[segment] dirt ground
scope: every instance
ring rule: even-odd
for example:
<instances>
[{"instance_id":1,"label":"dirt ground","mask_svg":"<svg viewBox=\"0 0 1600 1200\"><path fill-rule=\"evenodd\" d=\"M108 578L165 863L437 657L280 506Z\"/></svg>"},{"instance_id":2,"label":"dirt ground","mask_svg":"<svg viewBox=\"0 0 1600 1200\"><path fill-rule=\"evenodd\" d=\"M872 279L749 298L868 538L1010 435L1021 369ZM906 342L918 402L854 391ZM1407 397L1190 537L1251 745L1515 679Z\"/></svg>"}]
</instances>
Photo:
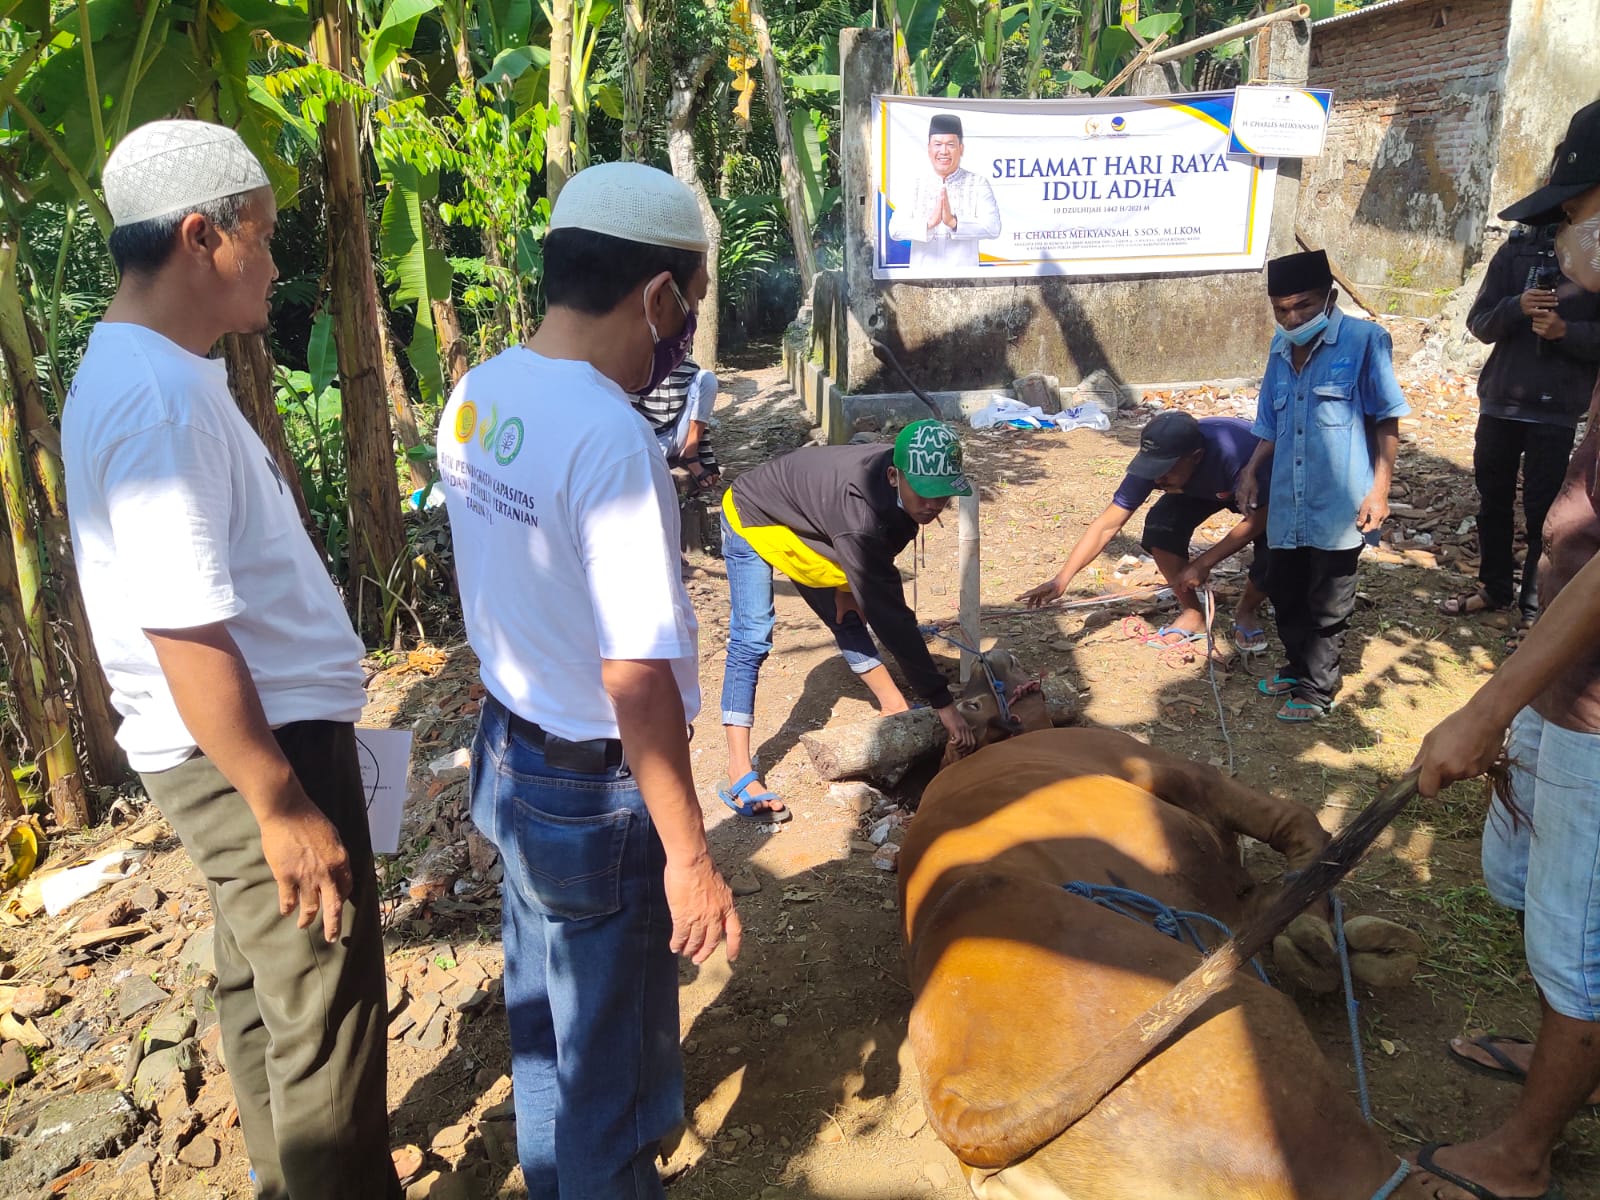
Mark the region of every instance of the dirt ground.
<instances>
[{"instance_id":1,"label":"dirt ground","mask_svg":"<svg viewBox=\"0 0 1600 1200\"><path fill-rule=\"evenodd\" d=\"M716 559L699 560L690 587L701 622L703 712L691 752L716 858L744 894L745 952L732 968L720 953L702 968L681 970L689 1129L670 1163L679 1200L790 1196L848 1200L968 1194L954 1160L923 1123L905 1029L910 1000L901 969L892 874L875 868L856 813L828 799L797 738L806 730L870 715L869 700L799 598L779 584L776 652L763 674L754 737L768 782L794 809L795 819L773 835L739 823L714 798L723 765L716 715L727 615L726 583ZM423 1151L416 1196L472 1197L519 1193L512 1149L494 855L466 825L463 774L447 756L468 743L479 697L470 651L446 635L436 650L377 665L366 722L415 729L414 785L400 858L385 862L392 1000L390 1099L395 1141ZM1430 371L1401 373L1415 413L1404 422L1391 545L1365 555L1340 707L1320 724L1282 726L1253 688L1259 670L1241 663L1217 675L1237 777L1310 806L1336 830L1410 762L1422 734L1470 693L1507 653L1508 624L1499 618L1446 619L1436 605L1474 569L1471 380ZM1052 574L1076 535L1106 504L1155 404L1207 414L1251 414L1251 393L1153 393L1105 434L990 430L965 433L970 473L982 490L984 641L1008 646L1035 673L1065 676L1078 686L1085 719L1226 770L1229 757L1203 660L1184 664L1122 637L1120 619L1148 608L1021 612L1013 597ZM1510 1087L1451 1067L1442 1047L1462 1030L1533 1034L1538 1015L1514 923L1487 901L1477 867L1482 791L1466 784L1408 811L1343 891L1350 908L1408 923L1428 940L1427 962L1408 988L1362 999L1361 1029L1376 1121L1397 1151L1486 1129L1514 1098ZM53 1044L34 1055L37 1075L0 1104L0 1159L12 1156L44 1099L112 1086L152 1015L183 1008L205 967L185 965L209 920L200 883L158 816L135 805L132 824L96 836L142 838L154 848L134 882L159 885L165 899L140 918L154 932L80 953L66 948L76 911L0 928L0 951L20 983L48 984L71 998L36 1027ZM248 1196L242 1146L223 1099L227 1080L201 1036L201 1069L160 1113L54 1191L58 1196ZM725 368L715 445L729 475L808 440L810 424L769 355ZM924 621L956 615L956 535L954 517L927 530L924 554L901 561ZM1590 1112L1573 1122L1555 1165L1573 1200L1600 1200L1600 1124ZM1135 520L1078 587L1085 596L1144 579ZM1330 1061L1348 1071L1352 1060L1342 1001L1302 997L1300 1006ZM219 1149L214 1165L192 1166L170 1135L186 1106ZM121 1017L129 983L150 976L172 999ZM1219 572L1221 634L1244 577ZM1415 327L1396 324L1399 363L1417 346ZM910 780L894 798L914 806L917 785ZM956 654L936 644L935 654L955 672Z\"/></svg>"}]
</instances>

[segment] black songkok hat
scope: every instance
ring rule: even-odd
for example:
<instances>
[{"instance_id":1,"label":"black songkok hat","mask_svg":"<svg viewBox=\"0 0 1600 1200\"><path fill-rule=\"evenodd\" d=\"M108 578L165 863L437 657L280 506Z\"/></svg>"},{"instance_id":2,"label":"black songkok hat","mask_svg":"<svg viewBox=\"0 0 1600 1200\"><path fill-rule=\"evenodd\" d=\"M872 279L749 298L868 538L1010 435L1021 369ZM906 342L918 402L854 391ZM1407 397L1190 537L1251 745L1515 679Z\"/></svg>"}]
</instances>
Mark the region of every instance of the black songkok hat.
<instances>
[{"instance_id":1,"label":"black songkok hat","mask_svg":"<svg viewBox=\"0 0 1600 1200\"><path fill-rule=\"evenodd\" d=\"M1269 296L1285 296L1331 288L1334 282L1326 251L1318 249L1279 257L1267 263L1267 291Z\"/></svg>"},{"instance_id":2,"label":"black songkok hat","mask_svg":"<svg viewBox=\"0 0 1600 1200\"><path fill-rule=\"evenodd\" d=\"M960 118L953 114L938 114L931 119L929 129L929 138L942 134L953 134L959 138L964 137Z\"/></svg>"}]
</instances>

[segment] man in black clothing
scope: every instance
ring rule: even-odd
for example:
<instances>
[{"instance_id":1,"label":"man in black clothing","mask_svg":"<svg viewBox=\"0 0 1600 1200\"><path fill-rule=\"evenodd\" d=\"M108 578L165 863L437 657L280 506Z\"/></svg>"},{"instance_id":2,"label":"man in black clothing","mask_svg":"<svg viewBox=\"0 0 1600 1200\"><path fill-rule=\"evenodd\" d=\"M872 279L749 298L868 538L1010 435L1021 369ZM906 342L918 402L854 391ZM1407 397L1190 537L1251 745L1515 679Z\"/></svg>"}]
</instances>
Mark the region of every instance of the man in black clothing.
<instances>
[{"instance_id":1,"label":"man in black clothing","mask_svg":"<svg viewBox=\"0 0 1600 1200\"><path fill-rule=\"evenodd\" d=\"M1574 442L1576 423L1586 410L1600 370L1600 299L1562 276L1554 255L1555 224L1518 228L1494 256L1466 322L1473 335L1494 348L1479 377L1480 416L1476 431L1474 469L1480 502L1477 524L1480 549L1479 589L1444 601L1444 612L1459 615L1508 607L1513 599L1514 506L1520 465L1527 545L1518 598L1525 621L1538 613L1537 575L1545 516L1562 483Z\"/></svg>"},{"instance_id":2,"label":"man in black clothing","mask_svg":"<svg viewBox=\"0 0 1600 1200\"><path fill-rule=\"evenodd\" d=\"M782 571L831 632L848 664L871 689L882 713L902 712L909 706L877 653L869 627L896 658L915 692L935 710L954 744L970 749L974 735L956 710L945 676L933 661L905 597L895 559L922 526L936 519L951 497L973 494L962 470L961 446L952 431L940 421L922 420L902 429L892 449L878 445L801 448L741 475L724 495L722 539L730 592L729 638L722 697L722 717L729 751L729 775L718 787L719 798L741 817L769 825L790 819L780 798L762 787L750 750L758 673L773 645L773 570Z\"/></svg>"}]
</instances>

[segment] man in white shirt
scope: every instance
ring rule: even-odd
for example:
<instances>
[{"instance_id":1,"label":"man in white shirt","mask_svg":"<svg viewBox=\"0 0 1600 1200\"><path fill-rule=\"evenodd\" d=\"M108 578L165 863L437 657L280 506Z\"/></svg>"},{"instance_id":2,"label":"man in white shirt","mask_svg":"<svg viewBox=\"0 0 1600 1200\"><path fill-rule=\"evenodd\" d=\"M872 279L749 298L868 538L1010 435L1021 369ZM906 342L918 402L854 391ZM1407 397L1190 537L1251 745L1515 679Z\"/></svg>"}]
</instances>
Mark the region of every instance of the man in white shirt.
<instances>
[{"instance_id":1,"label":"man in white shirt","mask_svg":"<svg viewBox=\"0 0 1600 1200\"><path fill-rule=\"evenodd\" d=\"M964 148L961 119L953 114L938 114L930 120L928 154L933 173L919 177L910 195L898 198L888 227L891 239L911 242L910 265L914 272L936 275L944 270L962 273L979 265L979 240L997 237L1001 230L1000 212L989 180L960 166Z\"/></svg>"},{"instance_id":2,"label":"man in white shirt","mask_svg":"<svg viewBox=\"0 0 1600 1200\"><path fill-rule=\"evenodd\" d=\"M257 1197L273 1200L401 1196L389 1152L386 1093L386 991L375 876L353 729L364 705L361 645L275 464L228 392L225 363L205 356L225 333L265 331L273 281L274 196L260 164L231 129L198 121L158 121L133 130L113 151L102 174L120 286L91 340L64 407L62 439L74 548L95 645L123 719L117 739L206 880L215 917L216 1003Z\"/></svg>"},{"instance_id":3,"label":"man in white shirt","mask_svg":"<svg viewBox=\"0 0 1600 1200\"><path fill-rule=\"evenodd\" d=\"M519 1157L530 1196L540 1200L603 1200L664 1195L654 1164L660 1143L684 1118L675 953L703 963L725 936L730 960L737 955L741 929L730 891L711 859L690 768L687 726L699 710L697 624L680 576L677 502L665 458L632 399L656 388L686 355L706 285L706 237L692 192L669 175L637 163L589 167L567 182L555 207L543 251L548 315L533 338L468 371L441 415L436 449L448 505L466 628L488 693L472 751L472 821L500 850L505 867L502 913Z\"/></svg>"}]
</instances>

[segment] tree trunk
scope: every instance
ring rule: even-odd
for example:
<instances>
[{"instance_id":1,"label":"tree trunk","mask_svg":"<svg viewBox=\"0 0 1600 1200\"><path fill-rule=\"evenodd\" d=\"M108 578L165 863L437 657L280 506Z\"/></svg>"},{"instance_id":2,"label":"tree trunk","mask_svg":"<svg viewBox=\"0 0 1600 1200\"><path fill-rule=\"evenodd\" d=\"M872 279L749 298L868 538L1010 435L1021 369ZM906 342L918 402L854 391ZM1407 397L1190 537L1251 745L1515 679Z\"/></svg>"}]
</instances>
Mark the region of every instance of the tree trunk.
<instances>
[{"instance_id":1,"label":"tree trunk","mask_svg":"<svg viewBox=\"0 0 1600 1200\"><path fill-rule=\"evenodd\" d=\"M372 643L381 637L383 594L391 569L404 554L404 538L394 460L394 443L384 382L376 281L367 222L356 114L348 103L329 103L321 135L326 167L331 301L341 388L348 483L350 588L359 632ZM342 75L351 73L351 19L346 0L319 0L314 9L313 54L318 62Z\"/></svg>"},{"instance_id":2,"label":"tree trunk","mask_svg":"<svg viewBox=\"0 0 1600 1200\"><path fill-rule=\"evenodd\" d=\"M547 135L546 151L547 195L553 209L563 185L573 172L572 146L574 130L572 97L571 93L574 9L574 0L553 0L551 7L550 59L548 91L548 107L556 116L556 122Z\"/></svg>"},{"instance_id":3,"label":"tree trunk","mask_svg":"<svg viewBox=\"0 0 1600 1200\"><path fill-rule=\"evenodd\" d=\"M720 225L700 175L694 142L694 128L706 79L716 56L713 51L705 50L695 56L683 71L674 71L667 110L668 124L668 151L673 174L694 192L710 244L706 256L708 282L706 295L699 307L699 317L692 355L703 367L712 368L716 364L719 318L719 297Z\"/></svg>"},{"instance_id":4,"label":"tree trunk","mask_svg":"<svg viewBox=\"0 0 1600 1200\"><path fill-rule=\"evenodd\" d=\"M783 84L774 53L769 29L760 0L747 0L750 19L756 38L766 92L767 106L771 114L780 155L782 191L802 287L802 304L809 298L816 271L815 257L801 176L795 152Z\"/></svg>"},{"instance_id":5,"label":"tree trunk","mask_svg":"<svg viewBox=\"0 0 1600 1200\"><path fill-rule=\"evenodd\" d=\"M20 585L9 537L0 537L0 652L3 656L9 688L25 747L35 758L50 741L42 703L34 688L26 686L29 658L22 614Z\"/></svg>"},{"instance_id":6,"label":"tree trunk","mask_svg":"<svg viewBox=\"0 0 1600 1200\"><path fill-rule=\"evenodd\" d=\"M399 440L398 451L403 454L422 443L422 435L418 426L405 380L394 345L393 333L386 313L380 309L376 328L384 371L385 387L391 405L395 432ZM407 457L408 469L413 489L426 487L430 481L429 473L422 463Z\"/></svg>"},{"instance_id":7,"label":"tree trunk","mask_svg":"<svg viewBox=\"0 0 1600 1200\"><path fill-rule=\"evenodd\" d=\"M447 388L453 389L470 366L467 341L451 294L430 302ZM432 245L443 247L446 243L445 227L438 213L436 200L422 204L422 212L426 236Z\"/></svg>"},{"instance_id":8,"label":"tree trunk","mask_svg":"<svg viewBox=\"0 0 1600 1200\"><path fill-rule=\"evenodd\" d=\"M650 60L648 0L624 0L623 11L624 24L622 86L623 113L621 143L621 156L624 161L643 162L646 156L645 108Z\"/></svg>"},{"instance_id":9,"label":"tree trunk","mask_svg":"<svg viewBox=\"0 0 1600 1200\"><path fill-rule=\"evenodd\" d=\"M19 295L14 270L0 289L0 348L21 418L47 562L55 575L54 586L46 591L56 598L53 614L64 628L67 643L62 649L70 657L81 732L93 783L111 785L123 776L126 767L115 737L118 721L111 702L110 690L95 650L76 569L67 515L64 473L60 455L59 434L46 409L33 355L34 343Z\"/></svg>"},{"instance_id":10,"label":"tree trunk","mask_svg":"<svg viewBox=\"0 0 1600 1200\"><path fill-rule=\"evenodd\" d=\"M314 540L320 540L320 535L311 516L303 491L298 467L288 446L281 416L277 407L274 375L275 363L265 335L231 333L224 336L223 344L230 392L249 423L260 438L276 463L295 502L303 525Z\"/></svg>"},{"instance_id":11,"label":"tree trunk","mask_svg":"<svg viewBox=\"0 0 1600 1200\"><path fill-rule=\"evenodd\" d=\"M802 734L799 739L809 755L814 769L824 780L863 779L896 782L921 759L942 749L948 737L935 712L929 709L916 710L834 726ZM1041 687L1046 711L1053 725L1068 725L1077 721L1078 709L1076 694L1068 680L1055 675L1043 681Z\"/></svg>"},{"instance_id":12,"label":"tree trunk","mask_svg":"<svg viewBox=\"0 0 1600 1200\"><path fill-rule=\"evenodd\" d=\"M984 0L984 10L981 17L980 37L986 49L985 60L981 66L979 86L981 98L998 98L1001 93L1003 58L1003 19L1000 0Z\"/></svg>"},{"instance_id":13,"label":"tree trunk","mask_svg":"<svg viewBox=\"0 0 1600 1200\"><path fill-rule=\"evenodd\" d=\"M0 752L0 819L10 819L24 816L24 811L21 796L9 762Z\"/></svg>"},{"instance_id":14,"label":"tree trunk","mask_svg":"<svg viewBox=\"0 0 1600 1200\"><path fill-rule=\"evenodd\" d=\"M19 400L12 376L7 372L7 386L0 390L0 495L4 502L17 585L15 604L20 612L24 642L23 661L13 664L13 686L16 691L32 690L43 713L45 731L41 757L51 807L60 828L79 829L90 823L89 805L73 739L60 665L44 603L44 577L39 537L28 498L29 484L22 453L22 427L18 418ZM0 289L15 290L16 244L7 237L0 245Z\"/></svg>"}]
</instances>

